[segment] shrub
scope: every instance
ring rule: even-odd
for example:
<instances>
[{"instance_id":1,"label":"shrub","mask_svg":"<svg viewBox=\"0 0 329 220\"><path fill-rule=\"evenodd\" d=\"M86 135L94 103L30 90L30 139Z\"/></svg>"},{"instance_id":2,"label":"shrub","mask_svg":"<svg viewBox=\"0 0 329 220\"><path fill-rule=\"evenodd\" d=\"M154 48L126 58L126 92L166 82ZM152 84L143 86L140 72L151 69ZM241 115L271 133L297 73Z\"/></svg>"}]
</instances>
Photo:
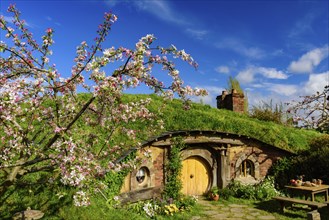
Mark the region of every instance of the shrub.
<instances>
[{"instance_id":1,"label":"shrub","mask_svg":"<svg viewBox=\"0 0 329 220\"><path fill-rule=\"evenodd\" d=\"M219 188L217 187L213 187L209 190L208 195L210 199L213 195L219 195Z\"/></svg>"},{"instance_id":2,"label":"shrub","mask_svg":"<svg viewBox=\"0 0 329 220\"><path fill-rule=\"evenodd\" d=\"M305 180L318 179L322 179L325 183L329 183L329 178L328 174L329 166L328 162L329 154L329 135L322 135L324 136L317 137L310 141L310 149L306 151L300 153L299 155L282 159L276 162L270 169L269 174L274 176L276 182L279 187L282 187L288 183L290 179L294 179L297 176L303 174L305 179Z\"/></svg>"},{"instance_id":3,"label":"shrub","mask_svg":"<svg viewBox=\"0 0 329 220\"><path fill-rule=\"evenodd\" d=\"M226 188L220 189L219 191L219 195L221 199L223 199L228 200L229 198L234 196L234 192L230 189L228 187Z\"/></svg>"},{"instance_id":4,"label":"shrub","mask_svg":"<svg viewBox=\"0 0 329 220\"><path fill-rule=\"evenodd\" d=\"M306 176L304 177L310 180L314 178L318 178L322 179L325 183L329 183L329 165L328 161L329 155L329 135L325 135L314 139L310 142L310 150L306 152L306 154L302 156L302 157L300 161L302 162L298 165L302 168L301 172Z\"/></svg>"},{"instance_id":5,"label":"shrub","mask_svg":"<svg viewBox=\"0 0 329 220\"><path fill-rule=\"evenodd\" d=\"M146 202L143 207L143 209L148 217L152 218L156 216L158 213L160 209L160 207L155 203L150 202Z\"/></svg>"},{"instance_id":6,"label":"shrub","mask_svg":"<svg viewBox=\"0 0 329 220\"><path fill-rule=\"evenodd\" d=\"M144 209L146 202L144 201L138 201L140 202L133 203L126 206L126 209L140 215L144 215L145 213L145 209Z\"/></svg>"},{"instance_id":7,"label":"shrub","mask_svg":"<svg viewBox=\"0 0 329 220\"><path fill-rule=\"evenodd\" d=\"M275 189L274 182L274 178L272 177L268 177L263 180L257 184L253 185L249 184L245 185L238 181L234 181L228 186L228 190L230 190L232 194L232 196L239 198L255 200L268 200L275 196L279 194L279 192ZM229 196L230 196L230 194L226 192Z\"/></svg>"},{"instance_id":8,"label":"shrub","mask_svg":"<svg viewBox=\"0 0 329 220\"><path fill-rule=\"evenodd\" d=\"M185 147L181 137L174 138L174 142L170 150L169 155L169 159L167 163L165 164L166 178L166 182L163 195L166 199L170 198L176 200L180 198L181 196L182 183L180 178L182 167L182 161L180 155L181 150Z\"/></svg>"},{"instance_id":9,"label":"shrub","mask_svg":"<svg viewBox=\"0 0 329 220\"><path fill-rule=\"evenodd\" d=\"M179 209L183 211L183 210L187 210L187 211L191 210L192 207L195 206L198 200L198 197L196 196L183 196L181 199L175 202L176 204L179 208Z\"/></svg>"},{"instance_id":10,"label":"shrub","mask_svg":"<svg viewBox=\"0 0 329 220\"><path fill-rule=\"evenodd\" d=\"M266 178L257 185L257 188L259 195L257 195L257 198L261 200L268 200L277 195L281 193L275 188L275 182L274 177L267 176L269 177Z\"/></svg>"},{"instance_id":11,"label":"shrub","mask_svg":"<svg viewBox=\"0 0 329 220\"><path fill-rule=\"evenodd\" d=\"M110 207L115 207L117 204L118 206L118 200L116 199L116 195L118 195L123 184L124 180L127 175L127 174L129 171L128 169L124 170L124 169L119 172L111 171L106 174L103 183L107 186L105 190L105 191L107 198L107 202Z\"/></svg>"},{"instance_id":12,"label":"shrub","mask_svg":"<svg viewBox=\"0 0 329 220\"><path fill-rule=\"evenodd\" d=\"M321 136L317 138L312 139L310 142L311 151L315 151L323 149L329 149L329 135L325 135Z\"/></svg>"},{"instance_id":13,"label":"shrub","mask_svg":"<svg viewBox=\"0 0 329 220\"><path fill-rule=\"evenodd\" d=\"M136 203L131 204L127 206L127 209L142 216L149 217L147 218L157 219L158 214L159 215L170 215L172 216L179 212L190 211L192 208L196 203L198 199L196 196L183 196L178 200L174 200L171 198L166 200L164 199L156 199L144 201L140 201Z\"/></svg>"},{"instance_id":14,"label":"shrub","mask_svg":"<svg viewBox=\"0 0 329 220\"><path fill-rule=\"evenodd\" d=\"M275 104L274 106L271 99L270 103L262 102L263 103L257 106L253 106L250 112L250 117L258 119L264 121L268 121L273 122L279 124L283 124L287 125L292 123L292 121L291 117L288 117L288 116L283 109L283 105L281 104Z\"/></svg>"},{"instance_id":15,"label":"shrub","mask_svg":"<svg viewBox=\"0 0 329 220\"><path fill-rule=\"evenodd\" d=\"M268 173L268 175L274 176L273 177L278 188L282 189L288 182L289 184L289 180L295 178L297 174L301 173L298 169L297 162L297 158L295 157L286 157L279 160L273 164Z\"/></svg>"}]
</instances>

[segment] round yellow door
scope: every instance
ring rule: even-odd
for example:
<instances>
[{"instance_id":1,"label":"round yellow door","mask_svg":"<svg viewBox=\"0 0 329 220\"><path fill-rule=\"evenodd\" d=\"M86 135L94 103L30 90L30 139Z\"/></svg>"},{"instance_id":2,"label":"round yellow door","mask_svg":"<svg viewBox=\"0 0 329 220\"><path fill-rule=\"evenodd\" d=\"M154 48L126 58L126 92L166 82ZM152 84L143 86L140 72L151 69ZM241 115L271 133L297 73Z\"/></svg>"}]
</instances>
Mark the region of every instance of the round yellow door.
<instances>
[{"instance_id":1,"label":"round yellow door","mask_svg":"<svg viewBox=\"0 0 329 220\"><path fill-rule=\"evenodd\" d=\"M182 192L186 195L200 195L204 194L207 190L209 185L210 177L209 166L207 162L203 159L199 157L189 157L183 161L183 165L181 178L182 182Z\"/></svg>"}]
</instances>

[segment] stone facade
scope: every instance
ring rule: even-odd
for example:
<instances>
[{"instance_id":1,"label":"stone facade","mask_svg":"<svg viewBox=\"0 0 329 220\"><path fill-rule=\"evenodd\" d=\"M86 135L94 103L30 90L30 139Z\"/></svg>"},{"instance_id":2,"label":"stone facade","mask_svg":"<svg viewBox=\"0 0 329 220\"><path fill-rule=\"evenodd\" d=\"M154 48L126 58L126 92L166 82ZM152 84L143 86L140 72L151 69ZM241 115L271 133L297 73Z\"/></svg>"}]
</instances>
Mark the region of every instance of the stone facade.
<instances>
[{"instance_id":1,"label":"stone facade","mask_svg":"<svg viewBox=\"0 0 329 220\"><path fill-rule=\"evenodd\" d=\"M155 159L153 163L153 165L155 172L154 180L155 184L153 185L158 186L162 186L164 183L164 170L165 154L165 150L163 150Z\"/></svg>"},{"instance_id":2,"label":"stone facade","mask_svg":"<svg viewBox=\"0 0 329 220\"><path fill-rule=\"evenodd\" d=\"M264 178L273 163L283 157L292 154L286 151L251 138L241 135L232 134L213 131L178 131L180 132L168 133L147 142L138 154L142 159L142 163L140 167L130 173L127 177L124 185L122 189L123 197L131 199L150 198L157 196L161 191L165 184L165 176L164 165L167 161L169 149L172 143L172 138L176 136L181 136L187 147L181 151L181 157L183 161L196 158L194 166L201 166L200 169L206 172L208 182L205 191L210 190L214 185L224 189L230 181L234 179L249 183L256 182ZM137 173L141 169L145 171L145 178L143 182L138 182L136 178ZM151 158L143 158L143 150L151 150L152 154ZM191 175L188 174L185 180L190 181L195 175L199 175L198 172L194 173L191 170ZM137 195L143 193L142 197Z\"/></svg>"},{"instance_id":3,"label":"stone facade","mask_svg":"<svg viewBox=\"0 0 329 220\"><path fill-rule=\"evenodd\" d=\"M227 91L223 91L222 93L223 94L216 97L217 103L217 108L220 109L224 109L231 110L237 112L244 113L244 94L238 93L237 92L234 88L229 95Z\"/></svg>"},{"instance_id":4,"label":"stone facade","mask_svg":"<svg viewBox=\"0 0 329 220\"><path fill-rule=\"evenodd\" d=\"M138 152L137 156L141 158L143 162L139 168L144 168L146 172L145 173L145 181L139 183L136 179L137 173L139 169L133 170L130 174L126 179L122 192L134 191L143 189L151 187L162 187L164 184L164 171L165 153L166 149L164 148L154 147L150 146L146 146ZM151 158L147 158L143 156L143 153L148 150L152 150Z\"/></svg>"}]
</instances>

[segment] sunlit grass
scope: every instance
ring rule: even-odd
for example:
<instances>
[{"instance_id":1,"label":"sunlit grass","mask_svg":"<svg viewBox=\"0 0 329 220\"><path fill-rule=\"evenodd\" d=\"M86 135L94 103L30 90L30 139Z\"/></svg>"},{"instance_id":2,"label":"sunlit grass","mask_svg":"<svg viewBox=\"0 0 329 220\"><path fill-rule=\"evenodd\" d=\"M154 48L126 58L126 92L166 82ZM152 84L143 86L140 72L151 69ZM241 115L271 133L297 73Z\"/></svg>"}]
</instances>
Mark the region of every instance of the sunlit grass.
<instances>
[{"instance_id":1,"label":"sunlit grass","mask_svg":"<svg viewBox=\"0 0 329 220\"><path fill-rule=\"evenodd\" d=\"M161 117L165 123L165 131L186 130L213 130L244 135L257 139L271 145L294 152L307 149L309 148L308 143L309 140L322 134L312 130L299 129L289 126L280 125L272 122L261 121L244 114L237 113L232 111L214 108L210 106L197 103L193 103L190 110L187 111L183 109L182 104L180 100L174 100L167 104L166 108L163 109L163 114ZM158 107L162 105L163 99L155 95L125 95L125 100L134 100L142 98L151 97L153 101L150 107L151 110L156 111Z\"/></svg>"},{"instance_id":2,"label":"sunlit grass","mask_svg":"<svg viewBox=\"0 0 329 220\"><path fill-rule=\"evenodd\" d=\"M193 103L189 112L183 109L181 101L175 100L168 103L161 116L165 123L165 130L159 130L158 135L164 131L187 130L214 130L224 132L239 134L251 137L280 148L295 152L309 148L308 141L313 138L322 135L314 131L303 130L276 124L271 122L266 122L251 118L245 115L226 110L221 110L197 103ZM72 190L62 186L57 186L62 189L55 189L39 183L30 183L34 181L29 181L28 186L17 187L8 193L5 198L1 198L2 204L0 204L0 218L10 218L13 213L25 210L29 207L43 211L48 219L137 219L145 219L146 217L123 209L117 210L118 209L109 208L103 198L95 196L90 207L82 208L73 207L71 200L72 196ZM273 213L283 219L301 219L305 218L305 211L296 211L292 210L292 215L289 209L286 215L282 215L273 210L274 204L267 205L260 202L259 207L265 206L264 210ZM123 99L127 101L137 100L144 98L151 97L153 101L150 107L152 111L156 112L159 106L163 105L164 100L160 97L153 95L125 95ZM190 212L181 213L172 217L161 216L157 219L190 219L191 216L202 215L202 207L197 206ZM64 190L68 193L63 198L59 199L56 193ZM26 179L30 178L43 179L37 174L32 174L31 177L27 176ZM246 202L242 200L237 201L226 201L227 203ZM83 123L78 121L76 126L87 126ZM87 95L81 95L82 100L88 98ZM3 181L3 173L0 172L0 180ZM256 206L256 203L251 202L247 205Z\"/></svg>"}]
</instances>

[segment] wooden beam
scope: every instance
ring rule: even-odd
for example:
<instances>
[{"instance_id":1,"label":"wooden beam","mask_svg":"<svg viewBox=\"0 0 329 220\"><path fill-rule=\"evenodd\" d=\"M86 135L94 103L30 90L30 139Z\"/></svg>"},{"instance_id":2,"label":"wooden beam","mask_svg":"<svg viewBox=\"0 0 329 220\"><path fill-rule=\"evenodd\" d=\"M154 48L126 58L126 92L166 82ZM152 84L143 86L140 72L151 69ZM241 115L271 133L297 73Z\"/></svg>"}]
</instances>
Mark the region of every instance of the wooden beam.
<instances>
[{"instance_id":1,"label":"wooden beam","mask_svg":"<svg viewBox=\"0 0 329 220\"><path fill-rule=\"evenodd\" d=\"M208 137L204 136L200 137L192 136L187 136L189 137L185 137L183 140L185 144L197 144L206 143L225 144L239 145L243 145L246 144L242 141L237 139L226 138L216 137ZM171 145L171 139L167 139L165 140L159 141L152 143L152 146L166 146Z\"/></svg>"},{"instance_id":2,"label":"wooden beam","mask_svg":"<svg viewBox=\"0 0 329 220\"><path fill-rule=\"evenodd\" d=\"M158 197L158 198L160 197L163 190L164 189L160 186L161 187L150 187L137 190L128 192L127 193L123 193L119 195L119 200L120 200L122 204L130 203L140 201L154 198Z\"/></svg>"}]
</instances>

